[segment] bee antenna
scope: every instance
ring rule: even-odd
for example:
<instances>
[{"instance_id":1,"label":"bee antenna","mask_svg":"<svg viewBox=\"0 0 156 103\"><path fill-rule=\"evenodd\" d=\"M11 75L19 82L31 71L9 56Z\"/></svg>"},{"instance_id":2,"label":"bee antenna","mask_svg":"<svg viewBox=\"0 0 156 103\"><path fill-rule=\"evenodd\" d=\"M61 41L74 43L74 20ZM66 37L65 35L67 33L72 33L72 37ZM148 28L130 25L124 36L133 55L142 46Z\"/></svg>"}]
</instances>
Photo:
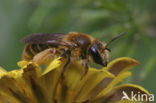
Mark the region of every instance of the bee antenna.
<instances>
[{"instance_id":1,"label":"bee antenna","mask_svg":"<svg viewBox=\"0 0 156 103\"><path fill-rule=\"evenodd\" d=\"M112 42L125 34L127 32L123 32L121 33L117 36L111 39L106 45L107 48Z\"/></svg>"}]
</instances>

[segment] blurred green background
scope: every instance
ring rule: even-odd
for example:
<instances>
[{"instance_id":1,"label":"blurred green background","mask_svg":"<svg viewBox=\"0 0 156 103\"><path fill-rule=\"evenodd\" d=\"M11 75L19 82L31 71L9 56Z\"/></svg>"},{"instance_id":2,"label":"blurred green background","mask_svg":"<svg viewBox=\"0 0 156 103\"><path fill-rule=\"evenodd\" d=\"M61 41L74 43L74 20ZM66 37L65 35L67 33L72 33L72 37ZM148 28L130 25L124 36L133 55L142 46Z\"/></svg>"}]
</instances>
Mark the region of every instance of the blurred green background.
<instances>
[{"instance_id":1,"label":"blurred green background","mask_svg":"<svg viewBox=\"0 0 156 103\"><path fill-rule=\"evenodd\" d=\"M75 31L89 34L96 38L98 38L103 41L108 42L112 38L122 32L126 32L126 35L115 41L110 47L112 49L111 56L111 60L115 58L126 56L131 57L137 60L141 63L137 68L133 69L133 75L127 81L141 85L151 92L150 93L156 94L156 45L156 12L155 14L156 6L156 0L63 0L4 0L0 0L0 65L8 70L17 69L17 63L21 58L21 53L23 49L24 44L20 42L21 38L31 33L67 33L73 31Z\"/></svg>"}]
</instances>

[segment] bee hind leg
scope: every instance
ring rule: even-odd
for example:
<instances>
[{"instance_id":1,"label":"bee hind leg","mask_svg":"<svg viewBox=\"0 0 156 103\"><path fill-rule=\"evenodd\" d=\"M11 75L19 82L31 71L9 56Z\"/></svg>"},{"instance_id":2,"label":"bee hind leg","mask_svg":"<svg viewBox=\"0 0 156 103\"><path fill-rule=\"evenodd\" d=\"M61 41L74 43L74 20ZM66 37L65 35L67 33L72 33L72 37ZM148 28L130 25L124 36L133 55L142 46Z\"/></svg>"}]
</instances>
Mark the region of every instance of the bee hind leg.
<instances>
[{"instance_id":1,"label":"bee hind leg","mask_svg":"<svg viewBox=\"0 0 156 103\"><path fill-rule=\"evenodd\" d=\"M56 53L52 52L55 51L55 48L50 48L48 49L47 49L43 51L42 51L34 56L32 61L35 62L40 65L44 65L49 63L49 62L55 58L54 55Z\"/></svg>"}]
</instances>

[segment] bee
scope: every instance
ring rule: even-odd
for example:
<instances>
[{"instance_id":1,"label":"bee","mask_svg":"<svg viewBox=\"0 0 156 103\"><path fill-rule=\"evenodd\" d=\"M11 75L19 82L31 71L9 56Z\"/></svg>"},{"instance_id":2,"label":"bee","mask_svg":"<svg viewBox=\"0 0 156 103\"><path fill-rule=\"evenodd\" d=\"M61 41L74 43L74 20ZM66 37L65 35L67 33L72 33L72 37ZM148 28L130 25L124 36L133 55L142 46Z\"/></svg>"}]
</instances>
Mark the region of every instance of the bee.
<instances>
[{"instance_id":1,"label":"bee","mask_svg":"<svg viewBox=\"0 0 156 103\"><path fill-rule=\"evenodd\" d=\"M109 44L116 39L124 34L125 33L122 33L114 38L110 41L108 43L104 43L101 41L90 36L91 35L75 32L70 32L66 34L60 33L49 34L47 33L43 34L41 33L37 34L33 34L29 35L21 40L23 42L27 44L23 50L22 59L28 61L33 61L41 65L45 64L51 60L58 57L67 58L67 61L64 66L62 70L62 78L64 74L66 68L70 62L70 61L79 60L80 60L85 69L84 70L84 74L85 76L88 70L88 62L94 63L100 65L104 67L108 65L107 64L109 60L109 54L110 50L108 47Z\"/></svg>"}]
</instances>

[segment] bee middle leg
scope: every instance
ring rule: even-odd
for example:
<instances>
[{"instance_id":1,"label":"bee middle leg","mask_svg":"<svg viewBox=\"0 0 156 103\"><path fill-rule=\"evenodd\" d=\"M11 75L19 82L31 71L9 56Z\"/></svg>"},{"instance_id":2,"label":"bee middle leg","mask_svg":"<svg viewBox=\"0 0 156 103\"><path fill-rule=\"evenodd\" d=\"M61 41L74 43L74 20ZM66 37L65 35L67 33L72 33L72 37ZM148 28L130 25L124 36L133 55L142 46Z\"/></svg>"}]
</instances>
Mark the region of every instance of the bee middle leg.
<instances>
[{"instance_id":1,"label":"bee middle leg","mask_svg":"<svg viewBox=\"0 0 156 103\"><path fill-rule=\"evenodd\" d=\"M70 57L68 57L68 59L66 63L63 67L61 74L61 78L64 79L64 73L67 67L70 62Z\"/></svg>"}]
</instances>

